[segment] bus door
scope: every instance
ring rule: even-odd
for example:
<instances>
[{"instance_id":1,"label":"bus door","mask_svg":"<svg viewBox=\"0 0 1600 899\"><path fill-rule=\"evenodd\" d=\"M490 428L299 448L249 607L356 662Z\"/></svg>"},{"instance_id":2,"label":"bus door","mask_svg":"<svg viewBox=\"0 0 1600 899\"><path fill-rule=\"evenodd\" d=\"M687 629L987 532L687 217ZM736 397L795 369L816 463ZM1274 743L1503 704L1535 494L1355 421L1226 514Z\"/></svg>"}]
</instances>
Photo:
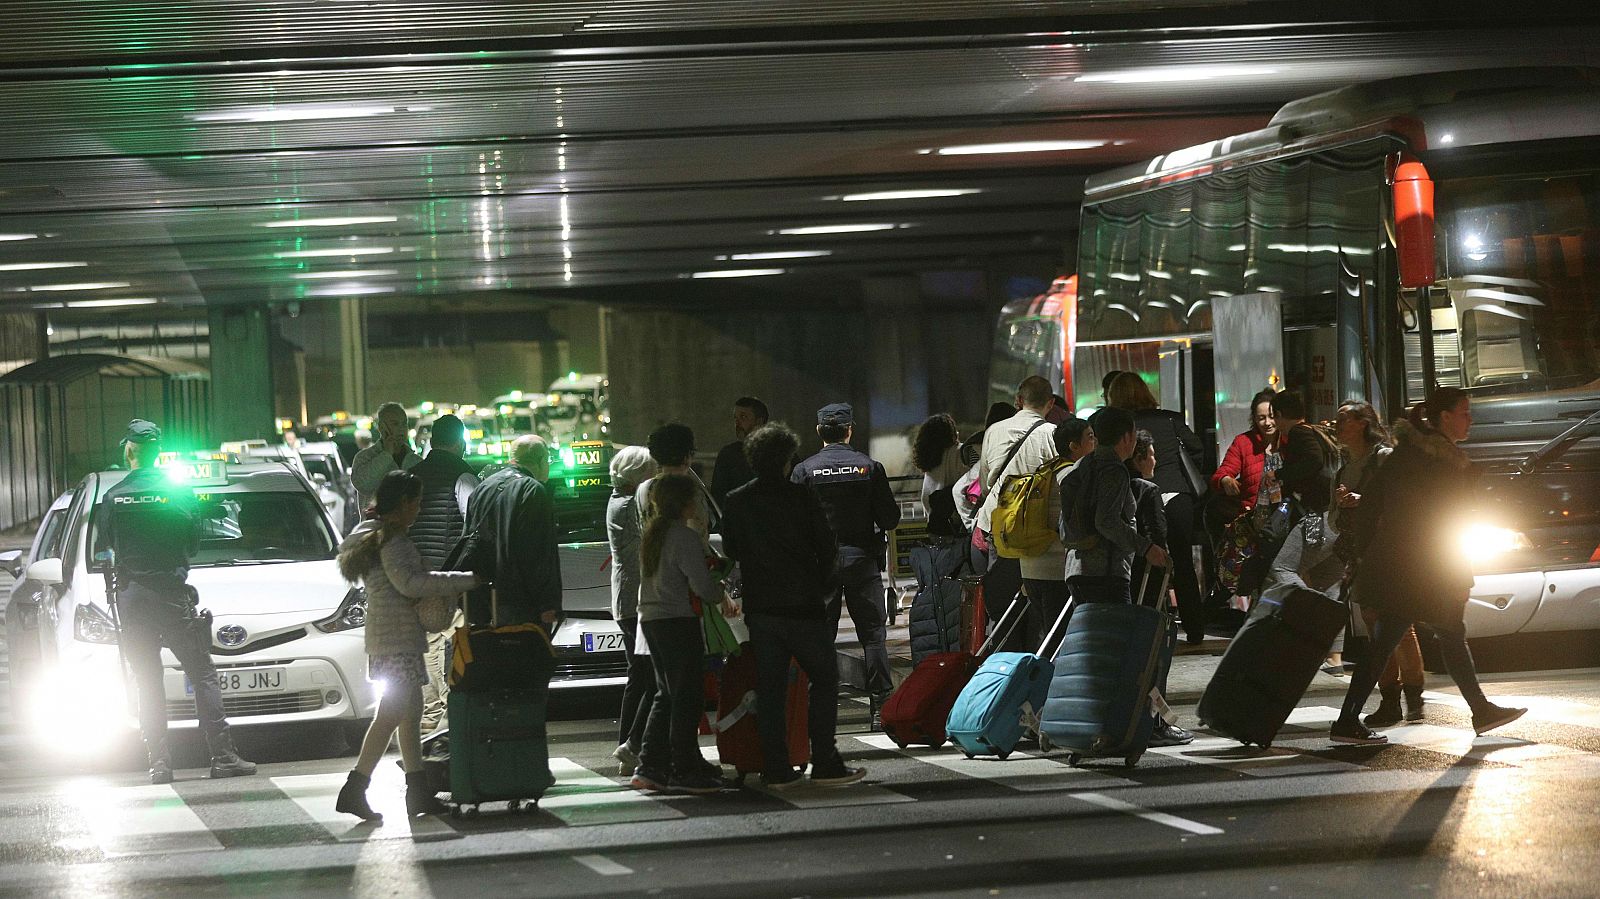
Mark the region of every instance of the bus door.
<instances>
[{"instance_id":1,"label":"bus door","mask_svg":"<svg viewBox=\"0 0 1600 899\"><path fill-rule=\"evenodd\" d=\"M1263 389L1280 389L1284 388L1284 337L1280 296L1274 292L1217 297L1213 304L1213 368L1216 421L1215 442L1219 456L1236 436L1252 428L1251 398Z\"/></svg>"}]
</instances>

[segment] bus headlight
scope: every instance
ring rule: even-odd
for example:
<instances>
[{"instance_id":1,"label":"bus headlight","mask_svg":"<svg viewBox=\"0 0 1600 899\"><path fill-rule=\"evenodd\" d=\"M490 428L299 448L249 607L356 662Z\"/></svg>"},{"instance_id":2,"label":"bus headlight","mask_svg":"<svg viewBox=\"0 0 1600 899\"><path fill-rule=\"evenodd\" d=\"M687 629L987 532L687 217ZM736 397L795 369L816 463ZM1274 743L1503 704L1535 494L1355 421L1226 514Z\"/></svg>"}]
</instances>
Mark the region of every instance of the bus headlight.
<instances>
[{"instance_id":1,"label":"bus headlight","mask_svg":"<svg viewBox=\"0 0 1600 899\"><path fill-rule=\"evenodd\" d=\"M1516 530L1484 524L1476 524L1467 526L1461 533L1459 545L1465 557L1475 563L1491 562L1509 553L1533 548L1531 542L1525 534Z\"/></svg>"}]
</instances>

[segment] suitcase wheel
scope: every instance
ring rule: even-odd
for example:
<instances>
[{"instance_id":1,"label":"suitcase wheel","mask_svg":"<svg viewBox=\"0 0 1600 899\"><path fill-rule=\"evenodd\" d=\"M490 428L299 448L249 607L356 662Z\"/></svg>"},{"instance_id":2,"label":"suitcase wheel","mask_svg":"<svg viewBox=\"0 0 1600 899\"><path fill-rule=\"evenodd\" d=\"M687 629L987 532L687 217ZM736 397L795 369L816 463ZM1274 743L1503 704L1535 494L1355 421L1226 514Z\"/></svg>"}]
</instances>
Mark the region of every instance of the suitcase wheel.
<instances>
[{"instance_id":1,"label":"suitcase wheel","mask_svg":"<svg viewBox=\"0 0 1600 899\"><path fill-rule=\"evenodd\" d=\"M1007 750L996 754L997 759L1002 760L1006 760L1011 754L1011 750Z\"/></svg>"},{"instance_id":2,"label":"suitcase wheel","mask_svg":"<svg viewBox=\"0 0 1600 899\"><path fill-rule=\"evenodd\" d=\"M1124 766L1127 768L1131 768L1135 767L1142 755L1142 751L1128 755L1124 759Z\"/></svg>"},{"instance_id":3,"label":"suitcase wheel","mask_svg":"<svg viewBox=\"0 0 1600 899\"><path fill-rule=\"evenodd\" d=\"M1039 749L1042 753L1049 753L1054 747L1046 734L1040 731L1037 736L1037 740Z\"/></svg>"},{"instance_id":4,"label":"suitcase wheel","mask_svg":"<svg viewBox=\"0 0 1600 899\"><path fill-rule=\"evenodd\" d=\"M898 749L904 750L908 747L908 743L899 739L895 739L894 742Z\"/></svg>"},{"instance_id":5,"label":"suitcase wheel","mask_svg":"<svg viewBox=\"0 0 1600 899\"><path fill-rule=\"evenodd\" d=\"M966 759L970 760L975 757L973 753L969 751L963 750L963 754Z\"/></svg>"},{"instance_id":6,"label":"suitcase wheel","mask_svg":"<svg viewBox=\"0 0 1600 899\"><path fill-rule=\"evenodd\" d=\"M513 813L532 813L537 810L537 800L512 800L507 803L508 812Z\"/></svg>"},{"instance_id":7,"label":"suitcase wheel","mask_svg":"<svg viewBox=\"0 0 1600 899\"><path fill-rule=\"evenodd\" d=\"M1080 753L1072 752L1068 754L1066 760L1068 765L1072 767L1078 767L1082 760Z\"/></svg>"},{"instance_id":8,"label":"suitcase wheel","mask_svg":"<svg viewBox=\"0 0 1600 899\"><path fill-rule=\"evenodd\" d=\"M942 748L945 744L946 740L942 739L937 742L929 744L931 749L937 749Z\"/></svg>"}]
</instances>

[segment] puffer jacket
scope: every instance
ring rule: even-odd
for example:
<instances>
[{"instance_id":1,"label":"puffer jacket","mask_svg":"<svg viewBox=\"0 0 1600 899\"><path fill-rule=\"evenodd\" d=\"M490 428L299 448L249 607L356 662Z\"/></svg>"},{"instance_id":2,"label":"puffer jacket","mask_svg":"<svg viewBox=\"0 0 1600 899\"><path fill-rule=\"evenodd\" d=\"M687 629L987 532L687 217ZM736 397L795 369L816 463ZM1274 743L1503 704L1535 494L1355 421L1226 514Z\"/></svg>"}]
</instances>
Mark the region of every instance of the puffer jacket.
<instances>
[{"instance_id":1,"label":"puffer jacket","mask_svg":"<svg viewBox=\"0 0 1600 899\"><path fill-rule=\"evenodd\" d=\"M469 572L431 572L426 568L414 543L406 534L397 534L383 544L380 554L381 563L370 568L362 577L367 597L364 645L368 656L424 652L427 648L427 633L416 614L416 603L423 598L461 593L478 585L477 576ZM379 520L367 520L360 523L341 544L340 551L346 552L367 535L381 528L382 524Z\"/></svg>"},{"instance_id":2,"label":"puffer jacket","mask_svg":"<svg viewBox=\"0 0 1600 899\"><path fill-rule=\"evenodd\" d=\"M1395 429L1396 446L1363 496L1361 526L1356 535L1354 558L1358 558L1354 599L1364 607L1390 615L1459 629L1473 578L1471 561L1458 543L1461 530L1467 523L1477 481L1467 456L1438 431L1401 422Z\"/></svg>"}]
</instances>

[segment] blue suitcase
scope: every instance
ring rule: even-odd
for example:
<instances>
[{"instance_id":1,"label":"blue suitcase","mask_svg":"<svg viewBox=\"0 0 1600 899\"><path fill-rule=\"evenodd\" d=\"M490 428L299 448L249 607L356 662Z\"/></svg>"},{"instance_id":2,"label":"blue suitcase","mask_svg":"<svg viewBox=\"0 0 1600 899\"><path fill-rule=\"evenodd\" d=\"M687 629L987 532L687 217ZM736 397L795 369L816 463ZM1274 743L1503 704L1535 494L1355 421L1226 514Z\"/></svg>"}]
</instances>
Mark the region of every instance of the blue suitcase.
<instances>
[{"instance_id":1,"label":"blue suitcase","mask_svg":"<svg viewBox=\"0 0 1600 899\"><path fill-rule=\"evenodd\" d=\"M1054 663L1054 670L1040 717L1041 744L1069 750L1068 763L1076 766L1083 758L1121 757L1128 768L1136 764L1148 745L1156 721L1151 696L1156 691L1173 633L1173 620L1164 612L1151 606L1097 603L1085 605L1074 613ZM1158 597L1166 595L1166 578L1164 574Z\"/></svg>"},{"instance_id":2,"label":"blue suitcase","mask_svg":"<svg viewBox=\"0 0 1600 899\"><path fill-rule=\"evenodd\" d=\"M1001 759L1007 758L1025 734L1036 727L1051 680L1053 667L1045 652L1073 606L1070 602L1064 608L1037 653L1000 652L987 656L958 697L946 722L946 732L952 742L969 758L981 755L994 755ZM1014 602L1011 607L1018 610L1021 604Z\"/></svg>"}]
</instances>

